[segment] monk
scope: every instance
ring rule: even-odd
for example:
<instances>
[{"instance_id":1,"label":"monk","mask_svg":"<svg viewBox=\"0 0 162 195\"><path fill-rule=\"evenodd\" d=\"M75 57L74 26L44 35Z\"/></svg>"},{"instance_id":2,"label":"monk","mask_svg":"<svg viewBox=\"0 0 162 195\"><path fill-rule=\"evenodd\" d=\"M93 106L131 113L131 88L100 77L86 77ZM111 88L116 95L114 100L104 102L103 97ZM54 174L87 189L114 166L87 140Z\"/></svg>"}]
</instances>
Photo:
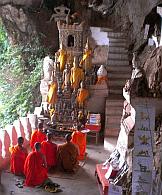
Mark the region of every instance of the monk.
<instances>
[{"instance_id":1,"label":"monk","mask_svg":"<svg viewBox=\"0 0 162 195\"><path fill-rule=\"evenodd\" d=\"M2 171L0 169L0 186L1 184L1 179Z\"/></svg>"},{"instance_id":2,"label":"monk","mask_svg":"<svg viewBox=\"0 0 162 195\"><path fill-rule=\"evenodd\" d=\"M18 175L24 175L24 165L27 155L27 150L23 147L24 139L23 137L19 137L18 140L18 144L15 146L9 148L11 154L10 165L10 169L13 174Z\"/></svg>"},{"instance_id":3,"label":"monk","mask_svg":"<svg viewBox=\"0 0 162 195\"><path fill-rule=\"evenodd\" d=\"M44 184L44 182L48 179L47 172L47 166L46 159L44 155L41 151L41 143L37 142L34 145L35 151L33 151L27 156L24 167L24 173L26 178L25 181L25 185L28 186L32 187L36 186L40 186Z\"/></svg>"},{"instance_id":4,"label":"monk","mask_svg":"<svg viewBox=\"0 0 162 195\"><path fill-rule=\"evenodd\" d=\"M72 133L72 139L71 141L72 143L77 145L79 149L79 154L77 158L79 160L84 160L86 151L86 134L81 132L81 125L78 125L77 128L77 130Z\"/></svg>"},{"instance_id":5,"label":"monk","mask_svg":"<svg viewBox=\"0 0 162 195\"><path fill-rule=\"evenodd\" d=\"M33 132L31 136L30 145L30 146L34 151L34 145L36 142L40 142L40 143L46 140L46 135L47 134L43 133L43 124L41 121L38 125L38 129Z\"/></svg>"},{"instance_id":6,"label":"monk","mask_svg":"<svg viewBox=\"0 0 162 195\"><path fill-rule=\"evenodd\" d=\"M58 147L58 163L63 170L67 172L74 172L76 167L77 167L78 163L77 157L78 155L78 149L75 144L74 145L71 141L71 136L72 135L68 134L65 137L66 141L67 142L63 144Z\"/></svg>"},{"instance_id":7,"label":"monk","mask_svg":"<svg viewBox=\"0 0 162 195\"><path fill-rule=\"evenodd\" d=\"M41 150L44 155L45 155L47 163L47 166L48 170L55 167L57 162L57 145L54 143L52 143L52 133L48 133L47 136L47 140L42 142L41 145Z\"/></svg>"}]
</instances>

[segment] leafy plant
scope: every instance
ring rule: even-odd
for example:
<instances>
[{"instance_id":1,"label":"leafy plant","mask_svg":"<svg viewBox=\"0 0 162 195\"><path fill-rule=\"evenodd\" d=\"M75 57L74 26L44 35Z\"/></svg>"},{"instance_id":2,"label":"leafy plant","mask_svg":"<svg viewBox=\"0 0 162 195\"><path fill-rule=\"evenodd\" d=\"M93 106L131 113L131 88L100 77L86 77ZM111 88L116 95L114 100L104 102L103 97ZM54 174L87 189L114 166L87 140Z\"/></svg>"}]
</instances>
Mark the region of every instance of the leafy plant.
<instances>
[{"instance_id":1,"label":"leafy plant","mask_svg":"<svg viewBox=\"0 0 162 195\"><path fill-rule=\"evenodd\" d=\"M0 28L0 53L1 51L0 58L0 126L3 127L7 124L10 124L16 119L20 116L25 116L29 112L33 112L35 106L40 104L40 95L39 88L41 76L42 64L42 59L44 55L45 51L40 45L38 40L25 46L18 45L14 46L10 45L5 30L1 23Z\"/></svg>"}]
</instances>

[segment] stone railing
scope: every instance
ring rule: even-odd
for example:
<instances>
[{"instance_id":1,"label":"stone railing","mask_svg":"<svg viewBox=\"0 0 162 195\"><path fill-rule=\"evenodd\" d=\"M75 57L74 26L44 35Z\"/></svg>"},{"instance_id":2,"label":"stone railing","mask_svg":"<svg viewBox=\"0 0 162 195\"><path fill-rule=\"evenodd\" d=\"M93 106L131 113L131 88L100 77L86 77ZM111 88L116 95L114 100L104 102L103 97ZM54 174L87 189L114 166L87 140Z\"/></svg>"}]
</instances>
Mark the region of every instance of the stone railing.
<instances>
[{"instance_id":1,"label":"stone railing","mask_svg":"<svg viewBox=\"0 0 162 195\"><path fill-rule=\"evenodd\" d=\"M13 125L7 125L4 129L0 129L0 169L3 169L7 167L8 163L10 158L9 147L17 144L17 138L21 136L24 137L24 145L26 148L29 144L30 138L32 131L33 130L37 128L37 115L35 114L28 114L27 117L20 117L18 120L14 121Z\"/></svg>"}]
</instances>

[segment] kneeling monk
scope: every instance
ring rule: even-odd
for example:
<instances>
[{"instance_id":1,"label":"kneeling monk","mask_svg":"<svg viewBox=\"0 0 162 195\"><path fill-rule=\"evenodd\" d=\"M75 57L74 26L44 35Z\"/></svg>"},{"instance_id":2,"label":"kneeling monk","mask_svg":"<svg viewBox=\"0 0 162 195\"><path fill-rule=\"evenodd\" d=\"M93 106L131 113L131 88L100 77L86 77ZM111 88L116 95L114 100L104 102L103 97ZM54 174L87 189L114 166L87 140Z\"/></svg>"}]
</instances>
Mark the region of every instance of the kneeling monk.
<instances>
[{"instance_id":1,"label":"kneeling monk","mask_svg":"<svg viewBox=\"0 0 162 195\"><path fill-rule=\"evenodd\" d=\"M47 136L47 141L43 141L41 144L41 150L43 154L44 154L46 158L47 164L48 169L52 168L56 166L57 152L57 145L54 143L52 143L52 133L48 133Z\"/></svg>"},{"instance_id":2,"label":"kneeling monk","mask_svg":"<svg viewBox=\"0 0 162 195\"><path fill-rule=\"evenodd\" d=\"M27 156L24 167L24 173L26 177L25 181L25 185L28 186L35 187L33 186L38 186L44 184L44 182L48 179L47 172L47 168L46 161L45 157L41 151L41 145L38 141L34 146L35 147L35 151L32 152Z\"/></svg>"},{"instance_id":3,"label":"kneeling monk","mask_svg":"<svg viewBox=\"0 0 162 195\"><path fill-rule=\"evenodd\" d=\"M38 125L38 129L33 132L31 136L30 145L33 151L34 151L34 145L36 142L40 142L40 143L44 141L45 139L46 141L46 135L43 131L43 124L41 121Z\"/></svg>"},{"instance_id":4,"label":"kneeling monk","mask_svg":"<svg viewBox=\"0 0 162 195\"><path fill-rule=\"evenodd\" d=\"M81 132L81 127L79 124L77 127L77 130L72 133L72 143L76 144L79 148L79 151L78 160L84 160L86 151L86 134Z\"/></svg>"},{"instance_id":5,"label":"kneeling monk","mask_svg":"<svg viewBox=\"0 0 162 195\"><path fill-rule=\"evenodd\" d=\"M68 134L65 136L66 142L66 143L59 146L58 149L58 162L61 167L64 171L74 171L74 170L78 164L77 158L78 154L78 149L75 144L71 143L71 136L72 135Z\"/></svg>"},{"instance_id":6,"label":"kneeling monk","mask_svg":"<svg viewBox=\"0 0 162 195\"><path fill-rule=\"evenodd\" d=\"M19 137L18 140L18 144L15 146L9 148L10 152L11 152L10 167L11 172L16 175L24 175L24 165L27 155L27 150L23 147L24 139L23 137Z\"/></svg>"}]
</instances>

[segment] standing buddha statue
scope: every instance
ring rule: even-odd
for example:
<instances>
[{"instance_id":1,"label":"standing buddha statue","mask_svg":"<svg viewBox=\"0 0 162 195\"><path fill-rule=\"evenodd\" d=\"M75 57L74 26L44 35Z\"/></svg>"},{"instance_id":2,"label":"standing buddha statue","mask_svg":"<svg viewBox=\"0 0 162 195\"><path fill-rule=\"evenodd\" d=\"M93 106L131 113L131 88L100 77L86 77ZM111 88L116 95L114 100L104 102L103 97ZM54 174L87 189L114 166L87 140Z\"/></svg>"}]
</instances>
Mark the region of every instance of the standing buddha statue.
<instances>
[{"instance_id":1,"label":"standing buddha statue","mask_svg":"<svg viewBox=\"0 0 162 195\"><path fill-rule=\"evenodd\" d=\"M77 98L78 99L76 99L79 105L79 108L84 108L85 102L87 99L89 95L89 91L85 88L84 89L83 82L81 82L80 86L82 86L78 89Z\"/></svg>"},{"instance_id":2,"label":"standing buddha statue","mask_svg":"<svg viewBox=\"0 0 162 195\"><path fill-rule=\"evenodd\" d=\"M82 66L85 71L85 73L89 72L90 69L91 71L92 65L92 50L89 45L89 41L87 38L87 41L84 51L83 57L81 61L80 62L81 67Z\"/></svg>"},{"instance_id":3,"label":"standing buddha statue","mask_svg":"<svg viewBox=\"0 0 162 195\"><path fill-rule=\"evenodd\" d=\"M63 70L64 70L67 59L67 53L65 49L64 50L64 46L62 42L60 45L60 49L58 51L58 61L60 64L60 71L63 72Z\"/></svg>"},{"instance_id":4,"label":"standing buddha statue","mask_svg":"<svg viewBox=\"0 0 162 195\"><path fill-rule=\"evenodd\" d=\"M84 80L84 74L83 69L78 66L77 59L78 58L74 57L73 67L71 69L71 74L70 79L71 85L73 89L78 89L80 84L80 82Z\"/></svg>"}]
</instances>

